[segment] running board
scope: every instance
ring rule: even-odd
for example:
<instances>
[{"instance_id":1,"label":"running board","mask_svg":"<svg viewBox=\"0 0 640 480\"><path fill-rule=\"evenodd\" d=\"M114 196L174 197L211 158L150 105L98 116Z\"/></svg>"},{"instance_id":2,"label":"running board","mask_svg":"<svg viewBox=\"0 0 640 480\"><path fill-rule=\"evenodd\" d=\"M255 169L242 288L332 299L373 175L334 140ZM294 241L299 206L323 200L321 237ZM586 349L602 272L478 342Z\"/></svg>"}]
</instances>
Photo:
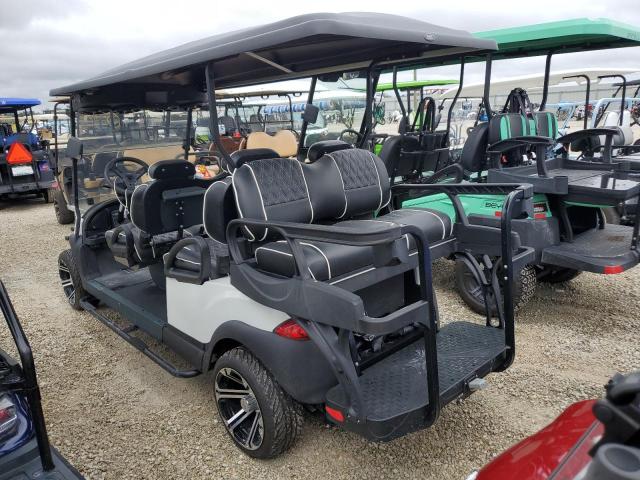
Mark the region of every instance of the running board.
<instances>
[{"instance_id":1,"label":"running board","mask_svg":"<svg viewBox=\"0 0 640 480\"><path fill-rule=\"evenodd\" d=\"M176 367L170 362L151 350L147 344L141 339L129 334L139 329L134 325L123 328L120 327L112 320L98 311L95 306L85 299L80 300L81 307L88 312L135 348L152 360L162 368L173 376L180 378L191 378L200 375L202 372L198 370L181 370Z\"/></svg>"}]
</instances>

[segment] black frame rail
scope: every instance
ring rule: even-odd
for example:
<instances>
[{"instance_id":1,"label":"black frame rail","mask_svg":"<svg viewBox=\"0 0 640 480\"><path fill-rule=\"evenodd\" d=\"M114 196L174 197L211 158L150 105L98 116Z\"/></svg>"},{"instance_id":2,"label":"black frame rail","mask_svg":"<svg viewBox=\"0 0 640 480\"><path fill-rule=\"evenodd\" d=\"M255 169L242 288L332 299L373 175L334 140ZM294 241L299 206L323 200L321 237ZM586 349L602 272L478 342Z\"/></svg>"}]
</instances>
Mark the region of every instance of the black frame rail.
<instances>
[{"instance_id":1,"label":"black frame rail","mask_svg":"<svg viewBox=\"0 0 640 480\"><path fill-rule=\"evenodd\" d=\"M47 472L55 469L52 451L46 428L44 414L42 408L41 398L33 355L30 345L11 302L4 284L0 280L0 308L13 338L20 357L22 374L22 382L10 385L8 391L22 394L26 397L30 407L39 452L43 470ZM5 388L1 383L0 390Z\"/></svg>"}]
</instances>

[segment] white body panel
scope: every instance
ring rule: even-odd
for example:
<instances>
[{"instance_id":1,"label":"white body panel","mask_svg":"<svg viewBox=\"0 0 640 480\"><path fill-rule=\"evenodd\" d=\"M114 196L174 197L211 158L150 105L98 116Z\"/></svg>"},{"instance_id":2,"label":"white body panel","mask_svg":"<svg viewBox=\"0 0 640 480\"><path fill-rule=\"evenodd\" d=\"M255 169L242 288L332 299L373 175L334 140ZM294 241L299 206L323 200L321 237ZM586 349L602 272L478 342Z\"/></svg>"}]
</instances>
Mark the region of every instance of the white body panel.
<instances>
[{"instance_id":1,"label":"white body panel","mask_svg":"<svg viewBox=\"0 0 640 480\"><path fill-rule=\"evenodd\" d=\"M287 314L262 305L254 301L242 293L230 284L229 276L208 281L201 285L197 285L180 282L171 278L166 279L167 311L168 323L178 330L202 343L208 343L219 326L226 321L235 320L262 330L271 331L281 323L290 318Z\"/></svg>"}]
</instances>

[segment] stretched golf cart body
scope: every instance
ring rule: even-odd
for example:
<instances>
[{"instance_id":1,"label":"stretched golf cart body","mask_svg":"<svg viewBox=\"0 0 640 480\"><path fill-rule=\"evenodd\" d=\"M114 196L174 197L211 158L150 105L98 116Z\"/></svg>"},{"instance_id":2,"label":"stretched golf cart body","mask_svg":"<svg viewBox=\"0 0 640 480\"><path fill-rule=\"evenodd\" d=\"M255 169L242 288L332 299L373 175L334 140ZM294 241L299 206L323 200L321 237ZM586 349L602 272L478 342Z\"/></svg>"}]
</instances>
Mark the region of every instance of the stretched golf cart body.
<instances>
[{"instance_id":1,"label":"stretched golf cart body","mask_svg":"<svg viewBox=\"0 0 640 480\"><path fill-rule=\"evenodd\" d=\"M493 50L493 42L476 40L469 34L393 15L349 13L304 15L267 25L214 36L141 59L84 82L54 90L53 94L71 96L73 110L88 110L97 97L105 104L117 104L130 86L139 88L139 106L176 107L172 95L176 89L207 85L211 133L228 170L210 181L197 180L189 163L181 161L158 162L147 171L153 182L137 182L145 170L120 170L118 199L96 204L81 215L76 201L76 229L69 239L71 248L60 255L60 275L64 291L73 306L86 310L174 376L189 377L214 369L217 408L231 437L244 452L264 459L288 449L300 428L300 403L324 411L329 421L373 440L388 440L432 425L444 405L481 387L483 376L509 367L515 354L513 308L509 288L502 298L495 286L497 275L509 277L514 268L530 260L530 253L510 231L511 218L528 214L531 189L514 185L420 186L427 192L445 191L457 206L456 195L475 191L507 193L501 229L471 226L460 207L455 223L433 212L388 211L394 195L407 186L390 187L381 160L367 150L322 143L304 148L305 132L319 110L312 105L317 78L337 78L344 72L366 72L368 109L373 103L375 66L382 68L428 56L455 58L462 52ZM307 163L262 149L250 149L229 154L221 146L217 125L216 90L284 79L312 77L298 148ZM502 256L504 268L495 267L485 282L504 312L497 323L487 315L486 323L453 322L438 328L437 308L431 283L431 257L459 255L476 262L466 251ZM180 368L159 355L134 334L138 328L175 350L190 366ZM83 142L71 137L66 150L76 176L83 157ZM124 328L103 312L107 305L130 323ZM76 199L80 199L82 184L75 182Z\"/></svg>"},{"instance_id":2,"label":"stretched golf cart body","mask_svg":"<svg viewBox=\"0 0 640 480\"><path fill-rule=\"evenodd\" d=\"M50 156L45 144L33 131L35 127L31 108L40 104L39 100L35 99L13 98L0 98L0 196L11 196L23 194L40 194L47 202L51 201L50 189L54 187L55 181ZM20 120L20 115L24 115L24 121ZM27 128L30 124L32 128Z\"/></svg>"},{"instance_id":3,"label":"stretched golf cart body","mask_svg":"<svg viewBox=\"0 0 640 480\"><path fill-rule=\"evenodd\" d=\"M50 444L47 434L33 357L30 346L3 284L0 281L0 310L15 344L20 360L13 359L7 352L0 348L0 480L18 480L36 478L46 480L74 480L83 478Z\"/></svg>"}]
</instances>

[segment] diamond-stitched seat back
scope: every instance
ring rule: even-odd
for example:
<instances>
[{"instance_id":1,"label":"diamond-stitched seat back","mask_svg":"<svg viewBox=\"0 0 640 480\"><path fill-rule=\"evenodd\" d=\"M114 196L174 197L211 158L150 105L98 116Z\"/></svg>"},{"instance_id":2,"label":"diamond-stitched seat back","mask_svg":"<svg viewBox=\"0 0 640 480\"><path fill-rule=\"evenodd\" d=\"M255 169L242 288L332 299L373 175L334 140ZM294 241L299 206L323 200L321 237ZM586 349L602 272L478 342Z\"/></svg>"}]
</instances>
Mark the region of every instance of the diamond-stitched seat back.
<instances>
[{"instance_id":1,"label":"diamond-stitched seat back","mask_svg":"<svg viewBox=\"0 0 640 480\"><path fill-rule=\"evenodd\" d=\"M339 218L348 218L380 210L384 206L388 203L390 192L388 173L382 160L367 150L355 149L336 151L326 155L332 159L340 173L345 195L345 203L343 212Z\"/></svg>"},{"instance_id":2,"label":"diamond-stitched seat back","mask_svg":"<svg viewBox=\"0 0 640 480\"><path fill-rule=\"evenodd\" d=\"M374 213L389 202L389 182L384 165L379 158L364 150L349 149L325 155L312 164L304 164L294 159L273 158L256 160L235 170L233 176L233 183L239 215L243 218L304 223L329 222L344 218ZM249 240L264 241L269 235L268 228L251 228L246 230Z\"/></svg>"},{"instance_id":3,"label":"diamond-stitched seat back","mask_svg":"<svg viewBox=\"0 0 640 480\"><path fill-rule=\"evenodd\" d=\"M303 165L299 161L291 159L274 158L276 159L262 159L243 165L233 173L233 186L235 190L238 212L241 217L266 220L308 223L312 221L312 208L302 169ZM254 229L247 230L250 240L264 240L268 234L268 229Z\"/></svg>"}]
</instances>

